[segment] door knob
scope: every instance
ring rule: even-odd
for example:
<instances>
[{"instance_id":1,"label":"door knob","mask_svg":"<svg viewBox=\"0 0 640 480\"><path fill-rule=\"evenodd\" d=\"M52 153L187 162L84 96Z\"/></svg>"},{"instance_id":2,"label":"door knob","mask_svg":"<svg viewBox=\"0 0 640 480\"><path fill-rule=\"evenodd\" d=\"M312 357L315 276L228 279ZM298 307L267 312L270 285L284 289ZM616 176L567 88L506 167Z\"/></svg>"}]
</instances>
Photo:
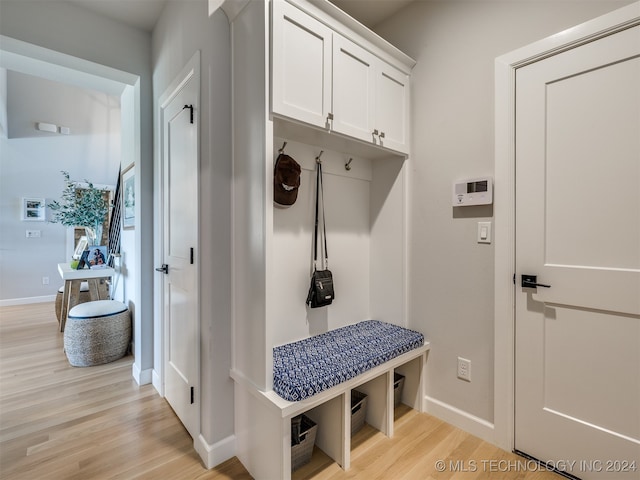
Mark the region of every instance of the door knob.
<instances>
[{"instance_id":1,"label":"door knob","mask_svg":"<svg viewBox=\"0 0 640 480\"><path fill-rule=\"evenodd\" d=\"M157 268L155 268L156 271L161 272L165 274L169 274L168 269L169 268L168 264L163 264L161 267Z\"/></svg>"},{"instance_id":2,"label":"door knob","mask_svg":"<svg viewBox=\"0 0 640 480\"><path fill-rule=\"evenodd\" d=\"M537 276L535 275L522 275L521 278L521 286L524 288L534 288L539 287L550 288L551 286L552 285L537 283Z\"/></svg>"}]
</instances>

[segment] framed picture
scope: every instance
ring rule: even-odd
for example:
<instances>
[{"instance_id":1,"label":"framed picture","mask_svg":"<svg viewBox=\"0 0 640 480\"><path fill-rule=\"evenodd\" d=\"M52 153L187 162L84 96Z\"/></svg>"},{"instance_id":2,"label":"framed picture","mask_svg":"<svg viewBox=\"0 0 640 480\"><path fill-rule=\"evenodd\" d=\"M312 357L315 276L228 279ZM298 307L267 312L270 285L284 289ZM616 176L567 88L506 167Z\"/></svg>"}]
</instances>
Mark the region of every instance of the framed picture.
<instances>
[{"instance_id":1,"label":"framed picture","mask_svg":"<svg viewBox=\"0 0 640 480\"><path fill-rule=\"evenodd\" d=\"M84 269L86 265L87 267L88 265L88 260L89 250L84 250L82 253L80 258L76 266L76 269L79 270Z\"/></svg>"},{"instance_id":2,"label":"framed picture","mask_svg":"<svg viewBox=\"0 0 640 480\"><path fill-rule=\"evenodd\" d=\"M45 221L45 198L26 198L22 197L22 221Z\"/></svg>"},{"instance_id":3,"label":"framed picture","mask_svg":"<svg viewBox=\"0 0 640 480\"><path fill-rule=\"evenodd\" d=\"M86 262L91 269L98 269L107 267L107 246L90 246L88 249L88 254Z\"/></svg>"},{"instance_id":4,"label":"framed picture","mask_svg":"<svg viewBox=\"0 0 640 480\"><path fill-rule=\"evenodd\" d=\"M73 255L72 258L75 259L80 259L80 256L81 258L83 252L87 249L88 241L86 236L81 236L78 242Z\"/></svg>"},{"instance_id":5,"label":"framed picture","mask_svg":"<svg viewBox=\"0 0 640 480\"><path fill-rule=\"evenodd\" d=\"M135 173L134 164L132 164L123 171L121 180L122 196L122 207L123 229L131 229L135 228Z\"/></svg>"}]
</instances>

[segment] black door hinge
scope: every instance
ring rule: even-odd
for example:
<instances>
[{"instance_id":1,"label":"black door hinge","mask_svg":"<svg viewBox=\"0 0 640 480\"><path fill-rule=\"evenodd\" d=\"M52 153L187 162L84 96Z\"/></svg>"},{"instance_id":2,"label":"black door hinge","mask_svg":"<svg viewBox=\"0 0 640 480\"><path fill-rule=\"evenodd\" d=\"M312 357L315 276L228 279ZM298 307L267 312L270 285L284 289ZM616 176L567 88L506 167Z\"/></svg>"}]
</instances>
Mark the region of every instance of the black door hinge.
<instances>
[{"instance_id":1,"label":"black door hinge","mask_svg":"<svg viewBox=\"0 0 640 480\"><path fill-rule=\"evenodd\" d=\"M193 105L184 105L183 110L185 109L189 109L190 111L190 123L193 124L194 122L194 109Z\"/></svg>"},{"instance_id":2,"label":"black door hinge","mask_svg":"<svg viewBox=\"0 0 640 480\"><path fill-rule=\"evenodd\" d=\"M190 264L194 264L194 249L192 246L190 249Z\"/></svg>"},{"instance_id":3,"label":"black door hinge","mask_svg":"<svg viewBox=\"0 0 640 480\"><path fill-rule=\"evenodd\" d=\"M192 385L190 388L190 403L193 404L194 404L194 388Z\"/></svg>"},{"instance_id":4,"label":"black door hinge","mask_svg":"<svg viewBox=\"0 0 640 480\"><path fill-rule=\"evenodd\" d=\"M516 275L514 272L513 277L513 283L515 286L516 282Z\"/></svg>"}]
</instances>

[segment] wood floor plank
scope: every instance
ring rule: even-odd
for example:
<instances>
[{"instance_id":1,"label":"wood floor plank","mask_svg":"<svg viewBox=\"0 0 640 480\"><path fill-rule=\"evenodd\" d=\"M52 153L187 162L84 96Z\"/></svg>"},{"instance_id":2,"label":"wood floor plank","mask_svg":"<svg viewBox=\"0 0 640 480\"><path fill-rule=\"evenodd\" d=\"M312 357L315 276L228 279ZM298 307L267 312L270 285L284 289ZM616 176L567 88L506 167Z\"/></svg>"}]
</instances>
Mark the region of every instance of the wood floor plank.
<instances>
[{"instance_id":1,"label":"wood floor plank","mask_svg":"<svg viewBox=\"0 0 640 480\"><path fill-rule=\"evenodd\" d=\"M70 367L63 350L63 334L59 332L52 302L31 305L0 307L0 478L14 480L92 480L96 479L123 480L247 480L252 478L236 457L210 470L206 469L193 447L193 441L170 407L151 385L138 386L132 378L131 371L133 358L129 356L106 365L82 368ZM351 469L345 472L316 446L311 462L293 473L294 480L378 479L383 480L481 480L490 479L523 480L560 480L559 476L546 471L518 472L495 472L482 468L482 461L506 462L520 459L434 417L400 406L395 413L394 438L388 438L367 424L352 437ZM477 471L459 471L472 462L478 465ZM443 460L448 467L441 472L436 469L437 460Z\"/></svg>"}]
</instances>

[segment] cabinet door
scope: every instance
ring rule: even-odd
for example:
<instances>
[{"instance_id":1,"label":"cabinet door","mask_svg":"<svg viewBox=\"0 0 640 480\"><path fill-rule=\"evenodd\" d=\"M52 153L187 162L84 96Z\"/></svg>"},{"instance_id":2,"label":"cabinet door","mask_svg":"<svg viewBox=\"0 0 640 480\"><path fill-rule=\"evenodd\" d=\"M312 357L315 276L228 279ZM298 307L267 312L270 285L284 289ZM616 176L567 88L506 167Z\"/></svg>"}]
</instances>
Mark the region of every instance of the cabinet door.
<instances>
[{"instance_id":1,"label":"cabinet door","mask_svg":"<svg viewBox=\"0 0 640 480\"><path fill-rule=\"evenodd\" d=\"M374 65L376 61L374 56L349 40L335 33L333 43L333 118L332 130L372 143L376 140L373 135L375 110L375 78Z\"/></svg>"},{"instance_id":2,"label":"cabinet door","mask_svg":"<svg viewBox=\"0 0 640 480\"><path fill-rule=\"evenodd\" d=\"M375 128L379 130L378 144L387 148L408 154L409 144L409 76L380 60L377 64L376 85L376 101Z\"/></svg>"},{"instance_id":3,"label":"cabinet door","mask_svg":"<svg viewBox=\"0 0 640 480\"><path fill-rule=\"evenodd\" d=\"M327 129L331 102L331 59L332 31L322 24L292 5L280 0L275 0L273 4L272 57L272 112Z\"/></svg>"}]
</instances>

